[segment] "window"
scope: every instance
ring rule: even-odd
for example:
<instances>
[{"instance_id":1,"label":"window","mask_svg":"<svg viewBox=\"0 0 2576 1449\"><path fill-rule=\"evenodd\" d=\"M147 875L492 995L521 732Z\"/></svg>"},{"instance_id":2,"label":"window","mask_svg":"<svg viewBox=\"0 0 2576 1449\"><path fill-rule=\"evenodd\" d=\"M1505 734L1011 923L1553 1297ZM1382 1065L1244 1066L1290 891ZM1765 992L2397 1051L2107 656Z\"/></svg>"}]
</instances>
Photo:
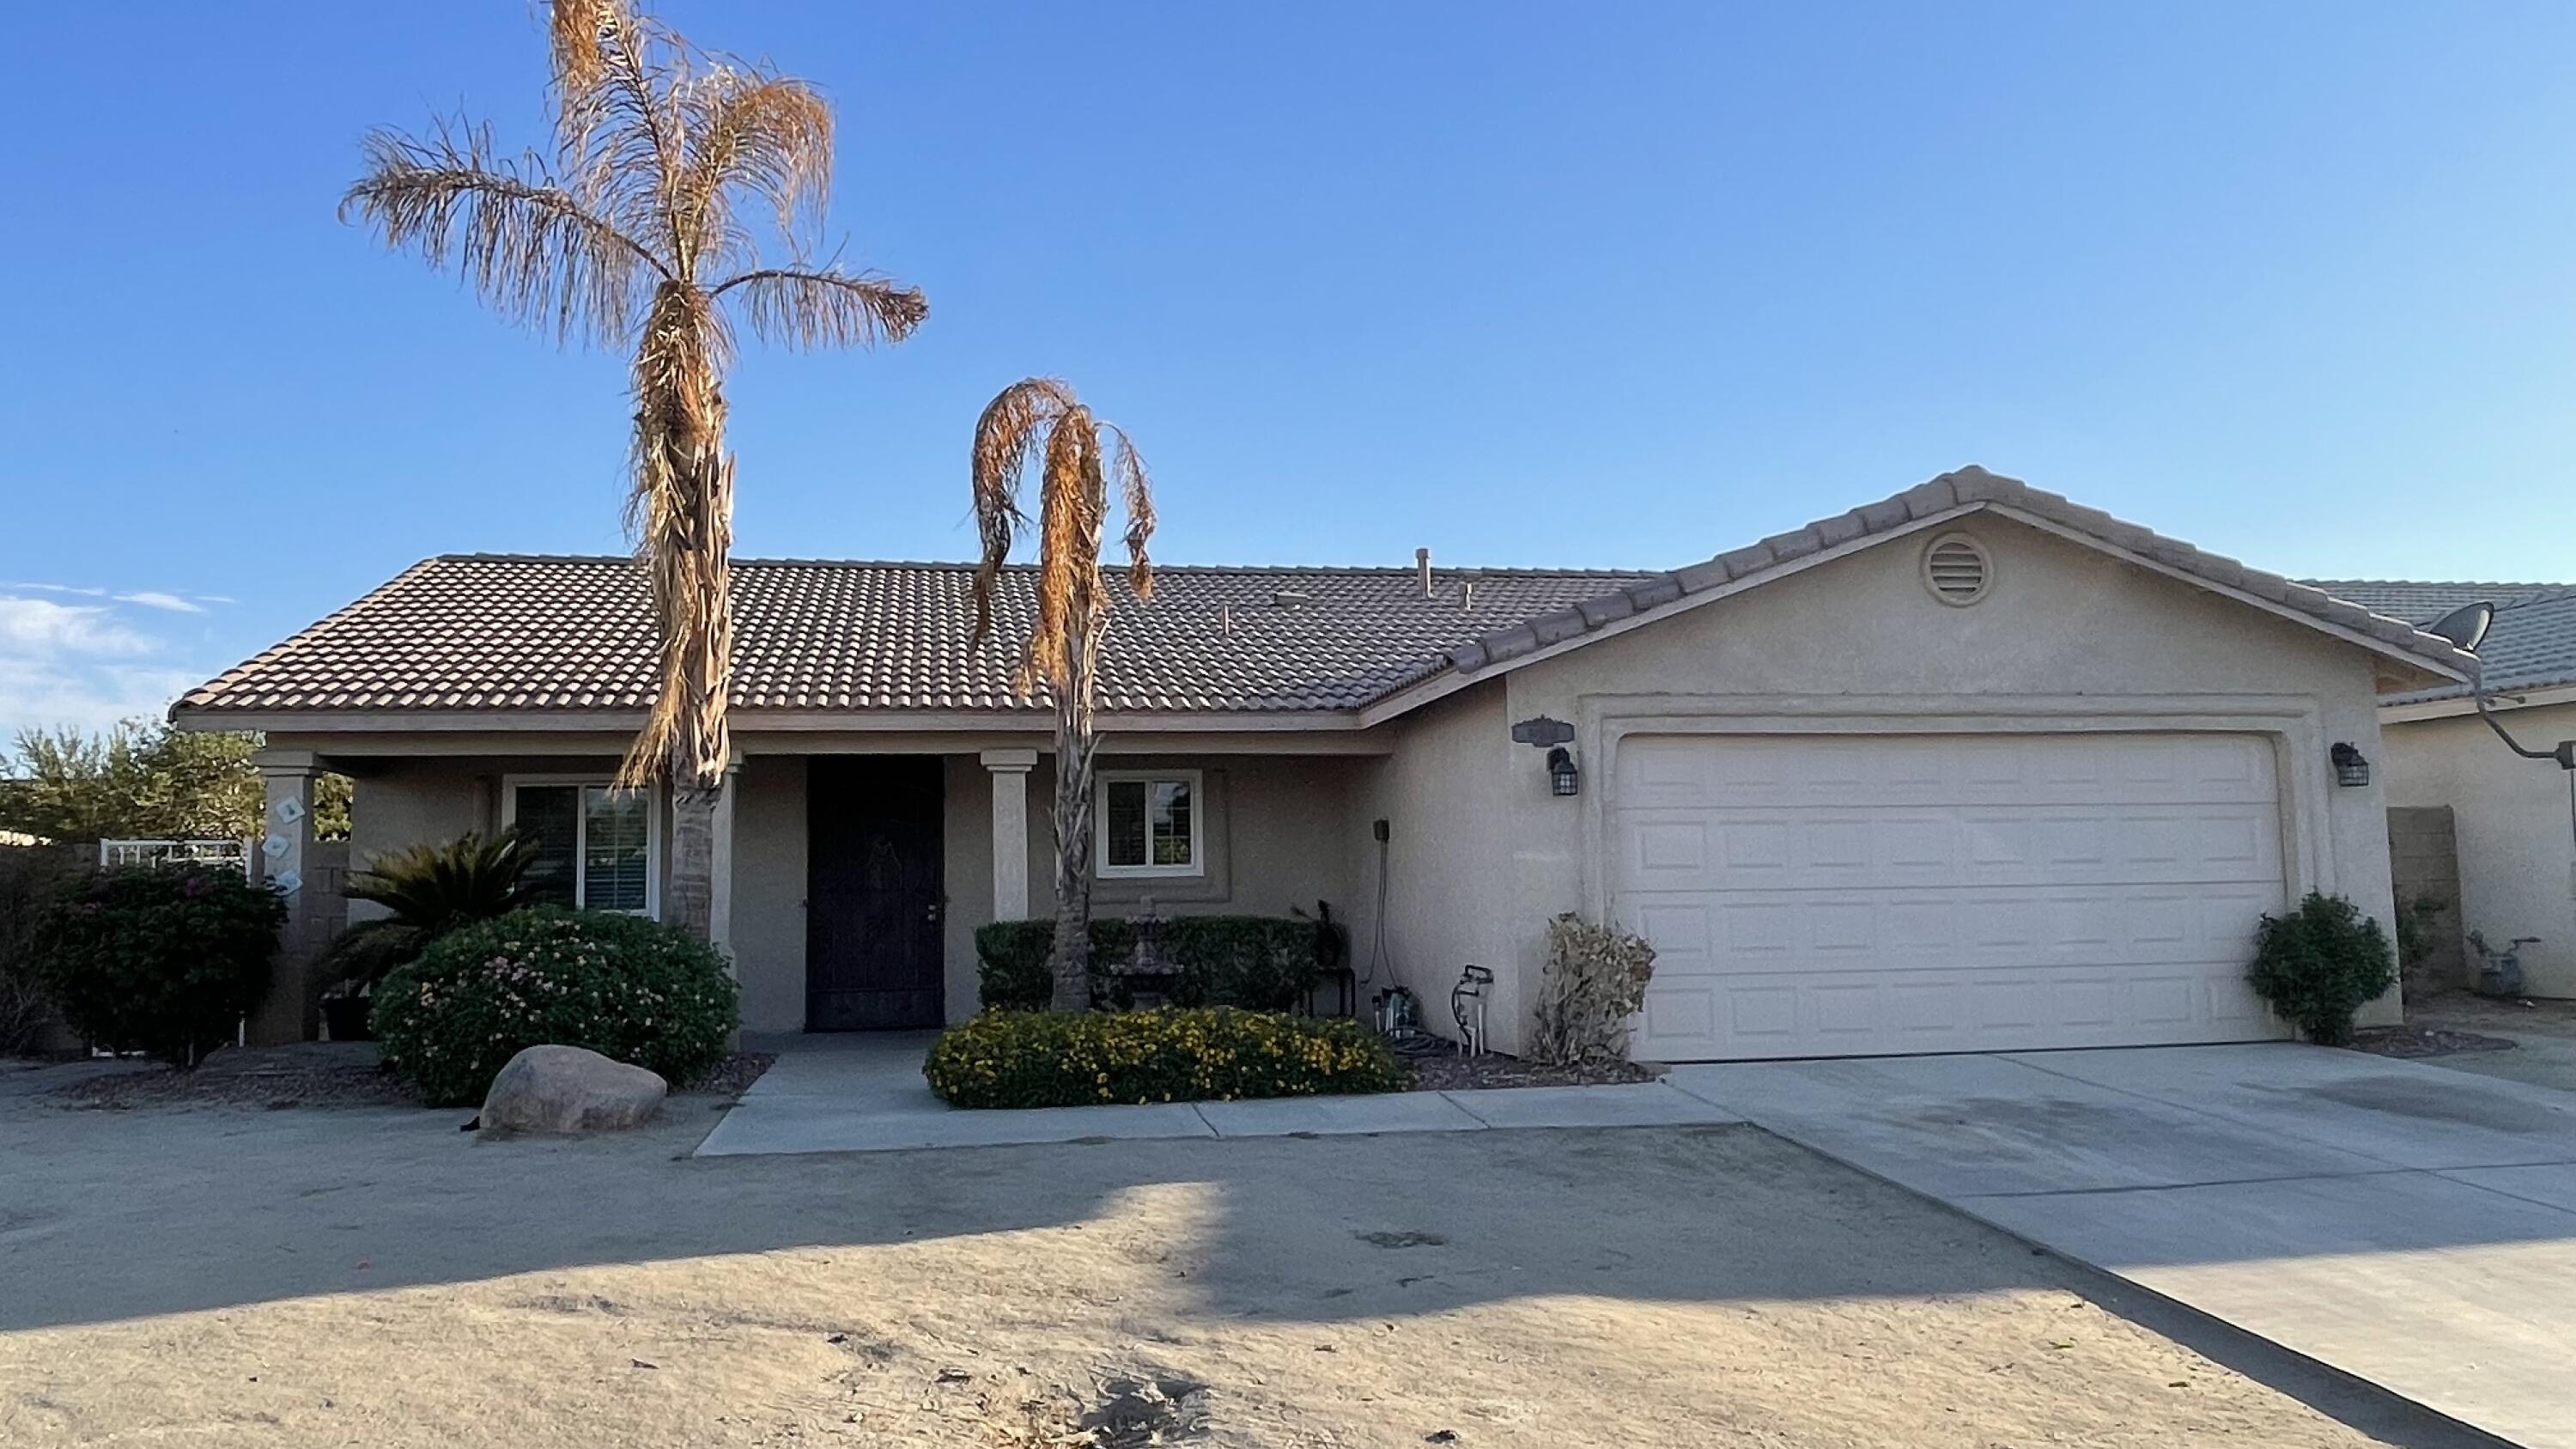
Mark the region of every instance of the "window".
<instances>
[{"instance_id":1,"label":"window","mask_svg":"<svg viewBox=\"0 0 2576 1449\"><path fill-rule=\"evenodd\" d=\"M531 844L534 861L523 882L522 895L532 900L575 908L651 915L657 903L652 868L658 816L652 796L645 791L615 789L600 781L541 778L505 780L503 820Z\"/></svg>"},{"instance_id":2,"label":"window","mask_svg":"<svg viewBox=\"0 0 2576 1449\"><path fill-rule=\"evenodd\" d=\"M1198 876L1204 873L1203 808L1198 771L1172 772L1102 772L1097 788L1097 873L1103 877L1157 877Z\"/></svg>"}]
</instances>

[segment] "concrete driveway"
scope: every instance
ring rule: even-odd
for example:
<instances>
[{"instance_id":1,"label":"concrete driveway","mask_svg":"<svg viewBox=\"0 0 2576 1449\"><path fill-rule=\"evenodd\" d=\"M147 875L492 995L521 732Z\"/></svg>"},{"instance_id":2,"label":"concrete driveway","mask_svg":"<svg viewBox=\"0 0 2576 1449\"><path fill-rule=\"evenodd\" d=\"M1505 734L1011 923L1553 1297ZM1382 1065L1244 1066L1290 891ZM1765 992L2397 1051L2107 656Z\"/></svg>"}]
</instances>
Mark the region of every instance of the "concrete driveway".
<instances>
[{"instance_id":1,"label":"concrete driveway","mask_svg":"<svg viewBox=\"0 0 2576 1449\"><path fill-rule=\"evenodd\" d=\"M2336 1050L2269 1044L1679 1067L1669 1081L1773 1131L2530 1449L2576 1449L2576 1093Z\"/></svg>"}]
</instances>

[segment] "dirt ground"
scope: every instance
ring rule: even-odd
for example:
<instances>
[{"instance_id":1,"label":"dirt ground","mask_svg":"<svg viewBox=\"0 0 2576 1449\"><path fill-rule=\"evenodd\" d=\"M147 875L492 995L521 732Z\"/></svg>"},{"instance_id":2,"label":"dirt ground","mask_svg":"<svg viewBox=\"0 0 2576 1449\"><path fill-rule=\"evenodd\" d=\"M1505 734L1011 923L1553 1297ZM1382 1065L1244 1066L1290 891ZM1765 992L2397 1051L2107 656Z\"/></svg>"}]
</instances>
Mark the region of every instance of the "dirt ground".
<instances>
[{"instance_id":1,"label":"dirt ground","mask_svg":"<svg viewBox=\"0 0 2576 1449\"><path fill-rule=\"evenodd\" d=\"M720 1103L693 1096L643 1133L594 1141L487 1141L455 1130L465 1114L376 1108L85 1111L0 1099L0 1442L9 1445L942 1445L1187 1442L1271 1446L2355 1445L2476 1443L2260 1346L2163 1322L2244 1373L2143 1326L2175 1312L1750 1127L1121 1143L840 1156L689 1159Z\"/></svg>"},{"instance_id":2,"label":"dirt ground","mask_svg":"<svg viewBox=\"0 0 2576 1449\"><path fill-rule=\"evenodd\" d=\"M2576 1001L2543 999L2488 999L2463 990L2407 1001L2407 1025L2511 1040L2511 1050L2455 1053L2424 1058L2426 1064L2576 1092Z\"/></svg>"}]
</instances>

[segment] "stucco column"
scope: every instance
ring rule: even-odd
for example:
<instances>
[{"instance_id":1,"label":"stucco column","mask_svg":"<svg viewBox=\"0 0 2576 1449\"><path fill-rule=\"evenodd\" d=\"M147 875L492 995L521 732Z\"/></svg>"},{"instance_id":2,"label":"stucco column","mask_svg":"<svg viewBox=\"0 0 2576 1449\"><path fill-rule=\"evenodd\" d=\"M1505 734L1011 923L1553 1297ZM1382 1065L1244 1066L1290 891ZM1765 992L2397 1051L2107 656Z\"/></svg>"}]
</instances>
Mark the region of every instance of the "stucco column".
<instances>
[{"instance_id":1,"label":"stucco column","mask_svg":"<svg viewBox=\"0 0 2576 1449\"><path fill-rule=\"evenodd\" d=\"M711 880L709 908L709 940L731 965L730 937L735 861L735 824L742 766L742 757L737 752L728 764L712 817Z\"/></svg>"},{"instance_id":2,"label":"stucco column","mask_svg":"<svg viewBox=\"0 0 2576 1449\"><path fill-rule=\"evenodd\" d=\"M982 752L981 761L990 774L992 810L992 854L994 919L1000 921L1028 919L1030 900L1026 792L1028 776L1037 759L1036 749L993 749Z\"/></svg>"},{"instance_id":3,"label":"stucco column","mask_svg":"<svg viewBox=\"0 0 2576 1449\"><path fill-rule=\"evenodd\" d=\"M247 1023L246 1037L253 1046L303 1041L312 1035L321 983L310 980L311 964L345 921L329 919L333 907L344 907L340 896L323 892L308 876L314 860L313 786L322 766L311 752L262 750L255 758L264 782L262 836L252 846L252 874L280 892L287 904L287 919L281 931L268 995Z\"/></svg>"}]
</instances>

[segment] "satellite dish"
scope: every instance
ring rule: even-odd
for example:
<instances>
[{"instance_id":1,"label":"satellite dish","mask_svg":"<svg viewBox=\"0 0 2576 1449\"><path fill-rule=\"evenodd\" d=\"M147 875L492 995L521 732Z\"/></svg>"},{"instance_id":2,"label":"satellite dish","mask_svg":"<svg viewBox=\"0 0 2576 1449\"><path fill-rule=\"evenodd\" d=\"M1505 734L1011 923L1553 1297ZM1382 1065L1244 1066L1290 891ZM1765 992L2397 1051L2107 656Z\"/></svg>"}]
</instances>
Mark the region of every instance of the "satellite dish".
<instances>
[{"instance_id":1,"label":"satellite dish","mask_svg":"<svg viewBox=\"0 0 2576 1449\"><path fill-rule=\"evenodd\" d=\"M2463 651L2475 653L2488 632L2495 612L2493 603L2477 602L2455 609L2425 627L2426 632L2447 639Z\"/></svg>"}]
</instances>

